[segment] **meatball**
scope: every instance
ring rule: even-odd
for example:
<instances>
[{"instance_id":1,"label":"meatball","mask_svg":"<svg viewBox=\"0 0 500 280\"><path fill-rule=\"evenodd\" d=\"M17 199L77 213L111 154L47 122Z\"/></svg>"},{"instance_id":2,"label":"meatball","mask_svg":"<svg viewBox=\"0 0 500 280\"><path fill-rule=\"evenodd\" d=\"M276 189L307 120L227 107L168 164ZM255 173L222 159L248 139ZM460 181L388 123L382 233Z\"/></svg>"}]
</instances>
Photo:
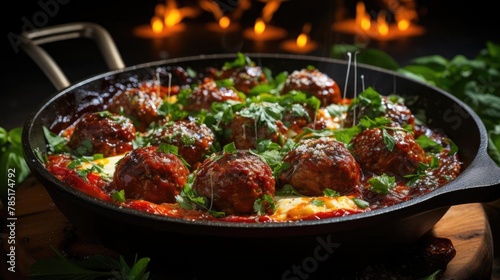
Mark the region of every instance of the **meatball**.
<instances>
[{"instance_id":1,"label":"meatball","mask_svg":"<svg viewBox=\"0 0 500 280\"><path fill-rule=\"evenodd\" d=\"M247 66L241 67L227 69L222 71L217 79L231 79L234 84L234 88L246 94L250 93L250 90L257 85L264 82L267 82L267 79L263 72L261 67L255 66Z\"/></svg>"},{"instance_id":2,"label":"meatball","mask_svg":"<svg viewBox=\"0 0 500 280\"><path fill-rule=\"evenodd\" d=\"M196 173L192 188L198 194L207 198L213 209L224 212L230 215L242 215L255 213L254 204L257 199L262 199L265 194L274 197L275 191L275 181L270 166L263 161L257 156L247 151L239 150L233 153L226 152L212 156L203 162ZM271 207L265 207L268 214L274 211Z\"/></svg>"},{"instance_id":3,"label":"meatball","mask_svg":"<svg viewBox=\"0 0 500 280\"><path fill-rule=\"evenodd\" d=\"M152 145L158 145L162 143L167 143L176 146L178 149L178 153L194 170L197 164L202 162L205 156L210 152L210 148L215 139L215 136L211 129L204 124L197 124L194 120L186 119L168 123L155 129L148 135L149 141Z\"/></svg>"},{"instance_id":4,"label":"meatball","mask_svg":"<svg viewBox=\"0 0 500 280\"><path fill-rule=\"evenodd\" d=\"M175 196L179 195L185 184L190 173L188 169L181 160L175 154L162 151L156 146L149 146L138 148L127 154L120 160L116 167L110 187L113 190L124 190L126 199L139 199L148 201L159 204L162 203L172 203L176 202Z\"/></svg>"},{"instance_id":5,"label":"meatball","mask_svg":"<svg viewBox=\"0 0 500 280\"><path fill-rule=\"evenodd\" d=\"M150 88L146 87L142 87L140 88L134 88L119 92L110 99L107 109L113 113L122 114L128 117L132 120L138 131L145 132L151 123L161 120L163 117L158 114L158 108L163 104L163 100L160 95Z\"/></svg>"},{"instance_id":6,"label":"meatball","mask_svg":"<svg viewBox=\"0 0 500 280\"><path fill-rule=\"evenodd\" d=\"M399 99L393 99L387 96L381 96L381 104L384 112L369 107L374 105L363 105L359 107L356 107L348 111L344 123L344 127L351 127L357 124L360 118L366 115L371 118L379 117L380 116L384 116L401 125L409 125L414 126L415 122L414 116L409 108Z\"/></svg>"},{"instance_id":7,"label":"meatball","mask_svg":"<svg viewBox=\"0 0 500 280\"><path fill-rule=\"evenodd\" d=\"M284 163L289 164L289 168L285 169L278 177L279 186L290 185L300 193L306 196L323 196L323 192L326 188L336 191L342 195L358 193L361 186L361 171L358 164L343 143L331 138L324 137L322 138L312 138L301 141L297 147L286 154L283 159Z\"/></svg>"},{"instance_id":8,"label":"meatball","mask_svg":"<svg viewBox=\"0 0 500 280\"><path fill-rule=\"evenodd\" d=\"M270 140L275 143L282 144L286 141L287 129L280 120L275 121L276 130L274 130L265 125L260 124L252 118L246 117L236 114L232 121L224 127L223 145L234 142L237 149L254 149L259 141L266 140Z\"/></svg>"},{"instance_id":9,"label":"meatball","mask_svg":"<svg viewBox=\"0 0 500 280\"><path fill-rule=\"evenodd\" d=\"M341 92L339 86L332 78L316 69L303 69L294 71L287 77L282 92L285 94L293 90L300 91L318 98L321 102L323 107L331 104L337 104L342 101Z\"/></svg>"},{"instance_id":10,"label":"meatball","mask_svg":"<svg viewBox=\"0 0 500 280\"><path fill-rule=\"evenodd\" d=\"M417 169L419 163L426 163L426 157L425 152L415 140L412 133L404 130L398 123L391 123L388 128L368 128L354 136L350 143L351 151L363 170L369 171L379 175L383 174L403 176L414 173ZM385 144L388 139L392 139L394 146Z\"/></svg>"},{"instance_id":11,"label":"meatball","mask_svg":"<svg viewBox=\"0 0 500 280\"><path fill-rule=\"evenodd\" d=\"M102 154L106 157L123 154L133 149L132 141L136 138L136 130L131 120L123 116L114 114L106 111L101 112L97 112L84 115L75 125L68 142L68 146L72 149L77 151L78 154L85 155Z\"/></svg>"},{"instance_id":12,"label":"meatball","mask_svg":"<svg viewBox=\"0 0 500 280\"><path fill-rule=\"evenodd\" d=\"M185 110L190 111L199 111L203 110L211 111L211 104L214 102L222 102L230 100L236 101L240 101L240 98L236 92L230 88L222 87L219 88L216 83L212 78L205 78L202 83L193 89L191 93L187 98L185 106Z\"/></svg>"}]
</instances>

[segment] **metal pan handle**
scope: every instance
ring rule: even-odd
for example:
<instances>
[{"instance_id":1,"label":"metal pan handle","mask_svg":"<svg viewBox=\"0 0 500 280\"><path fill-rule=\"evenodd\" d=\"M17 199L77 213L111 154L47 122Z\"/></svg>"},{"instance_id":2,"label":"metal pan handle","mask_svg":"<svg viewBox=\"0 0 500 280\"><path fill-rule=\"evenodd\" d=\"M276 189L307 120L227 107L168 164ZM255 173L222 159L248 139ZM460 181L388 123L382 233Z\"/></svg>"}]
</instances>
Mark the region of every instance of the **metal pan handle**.
<instances>
[{"instance_id":1,"label":"metal pan handle","mask_svg":"<svg viewBox=\"0 0 500 280\"><path fill-rule=\"evenodd\" d=\"M456 181L455 187L449 189L445 195L438 197L434 203L446 205L449 205L450 201L454 204L472 203L473 202L490 203L500 206L500 168L485 151L479 153L477 157L470 166L459 175L460 179Z\"/></svg>"},{"instance_id":2,"label":"metal pan handle","mask_svg":"<svg viewBox=\"0 0 500 280\"><path fill-rule=\"evenodd\" d=\"M53 84L57 90L61 90L69 86L70 82L59 66L54 60L40 45L47 43L79 38L89 38L95 41L104 57L107 65L111 70L121 69L125 67L120 54L110 34L101 26L93 23L79 22L43 28L31 31L21 33L21 47L35 62L42 70Z\"/></svg>"}]
</instances>

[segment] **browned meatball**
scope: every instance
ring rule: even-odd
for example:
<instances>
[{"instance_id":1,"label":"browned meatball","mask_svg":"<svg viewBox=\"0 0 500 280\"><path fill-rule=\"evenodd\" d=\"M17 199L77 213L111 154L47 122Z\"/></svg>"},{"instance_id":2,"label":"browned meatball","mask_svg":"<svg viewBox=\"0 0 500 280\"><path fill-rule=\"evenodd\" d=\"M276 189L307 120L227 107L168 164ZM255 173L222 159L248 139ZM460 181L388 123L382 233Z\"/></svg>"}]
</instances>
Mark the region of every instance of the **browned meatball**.
<instances>
[{"instance_id":1,"label":"browned meatball","mask_svg":"<svg viewBox=\"0 0 500 280\"><path fill-rule=\"evenodd\" d=\"M267 82L267 79L263 72L261 67L255 66L244 66L246 67L230 68L232 69L223 70L218 78L219 79L231 79L234 84L234 88L246 94L248 94L252 88L261 83Z\"/></svg>"},{"instance_id":2,"label":"browned meatball","mask_svg":"<svg viewBox=\"0 0 500 280\"><path fill-rule=\"evenodd\" d=\"M153 130L151 132L148 136L151 144L156 145L163 143L167 143L178 147L178 153L191 167L191 169L195 169L198 163L201 163L209 152L212 145L215 139L214 133L204 124L197 124L194 120L186 119L168 123Z\"/></svg>"},{"instance_id":3,"label":"browned meatball","mask_svg":"<svg viewBox=\"0 0 500 280\"><path fill-rule=\"evenodd\" d=\"M163 100L160 95L150 88L146 87L130 89L116 93L110 100L107 109L113 113L122 114L128 117L132 120L138 131L145 132L151 123L161 120L163 117L158 114L158 108L163 104Z\"/></svg>"},{"instance_id":4,"label":"browned meatball","mask_svg":"<svg viewBox=\"0 0 500 280\"><path fill-rule=\"evenodd\" d=\"M180 193L187 181L189 170L177 156L171 153L161 151L155 146L146 146L148 147L138 148L127 154L120 160L116 167L110 187L115 190L124 190L126 199L140 199L149 201L157 204L164 203L173 203L176 201L175 196Z\"/></svg>"},{"instance_id":5,"label":"browned meatball","mask_svg":"<svg viewBox=\"0 0 500 280\"><path fill-rule=\"evenodd\" d=\"M254 208L255 201L266 195L274 197L275 191L275 178L273 177L271 168L257 156L247 151L240 151L232 153L225 152L211 157L204 161L196 173L192 189L200 195L206 197L215 210L224 212L229 215L236 214L242 215L255 213ZM266 207L266 212L272 213L273 209Z\"/></svg>"},{"instance_id":6,"label":"browned meatball","mask_svg":"<svg viewBox=\"0 0 500 280\"><path fill-rule=\"evenodd\" d=\"M214 102L222 102L230 100L236 101L240 101L240 98L236 92L230 88L222 87L218 88L216 82L211 78L205 78L201 84L194 88L190 95L188 96L185 107L185 110L190 111L199 111L203 110L211 111L211 104Z\"/></svg>"},{"instance_id":7,"label":"browned meatball","mask_svg":"<svg viewBox=\"0 0 500 280\"><path fill-rule=\"evenodd\" d=\"M283 162L289 164L289 168L283 171L278 177L279 186L290 185L300 193L306 196L318 196L323 195L323 191L327 188L338 192L343 195L358 193L361 185L361 172L359 166L344 144L332 138L325 138L305 139L295 149L287 153L283 158Z\"/></svg>"},{"instance_id":8,"label":"browned meatball","mask_svg":"<svg viewBox=\"0 0 500 280\"><path fill-rule=\"evenodd\" d=\"M288 76L282 91L285 94L293 90L300 91L316 97L320 100L323 106L326 106L330 104L337 104L341 102L342 98L340 89L337 83L332 78L316 69L303 69L294 71Z\"/></svg>"},{"instance_id":9,"label":"browned meatball","mask_svg":"<svg viewBox=\"0 0 500 280\"><path fill-rule=\"evenodd\" d=\"M353 109L348 111L345 119L344 126L346 127L350 127L357 124L359 121L359 119L366 115L371 118L379 117L380 116L384 116L401 125L409 124L408 125L414 126L415 122L415 118L411 111L400 99L394 100L386 96L381 96L381 102L383 109L384 107L385 112L380 112L377 110L371 110L370 105L362 106Z\"/></svg>"},{"instance_id":10,"label":"browned meatball","mask_svg":"<svg viewBox=\"0 0 500 280\"><path fill-rule=\"evenodd\" d=\"M383 103L386 108L385 116L389 118L393 121L402 125L408 124L409 125L414 126L415 122L415 118L411 111L404 103L396 101L392 101L387 97L383 96L382 99Z\"/></svg>"},{"instance_id":11,"label":"browned meatball","mask_svg":"<svg viewBox=\"0 0 500 280\"><path fill-rule=\"evenodd\" d=\"M106 111L84 115L75 125L73 132L71 134L68 144L71 149L76 150L79 154L84 155L102 154L106 157L123 154L133 149L132 141L135 139L136 130L131 120L123 116L114 114Z\"/></svg>"},{"instance_id":12,"label":"browned meatball","mask_svg":"<svg viewBox=\"0 0 500 280\"><path fill-rule=\"evenodd\" d=\"M275 121L276 127L276 131L274 131L267 126L258 123L252 118L246 117L236 114L232 121L225 126L224 133L223 144L227 144L233 142L238 149L255 149L258 142L264 140L270 140L276 143L281 144L286 141L287 129L280 120Z\"/></svg>"},{"instance_id":13,"label":"browned meatball","mask_svg":"<svg viewBox=\"0 0 500 280\"><path fill-rule=\"evenodd\" d=\"M394 175L398 175L402 176L414 173L417 169L419 163L426 163L426 158L425 151L415 141L413 134L404 130L398 123L392 123L389 128L382 129L380 128L372 128L366 129L355 136L350 143L351 147L351 151L363 170L369 171L379 175L383 174ZM394 143L393 147L387 145L384 140L384 129L389 137L385 137L387 139L392 139Z\"/></svg>"}]
</instances>

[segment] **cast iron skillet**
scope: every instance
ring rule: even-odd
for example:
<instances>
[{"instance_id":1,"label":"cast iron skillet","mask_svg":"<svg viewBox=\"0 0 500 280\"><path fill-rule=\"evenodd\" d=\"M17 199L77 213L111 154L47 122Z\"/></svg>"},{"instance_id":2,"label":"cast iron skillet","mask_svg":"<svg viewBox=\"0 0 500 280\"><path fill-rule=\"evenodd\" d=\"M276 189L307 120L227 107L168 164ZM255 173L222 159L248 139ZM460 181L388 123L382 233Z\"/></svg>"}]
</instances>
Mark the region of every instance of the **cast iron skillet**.
<instances>
[{"instance_id":1,"label":"cast iron skillet","mask_svg":"<svg viewBox=\"0 0 500 280\"><path fill-rule=\"evenodd\" d=\"M125 82L132 78L139 80L154 78L156 68L172 65L202 70L209 66L220 67L223 63L234 59L237 54L219 54L169 59L113 70L67 86L60 82L61 89L40 106L26 121L23 132L23 142L26 159L34 175L46 188L56 205L74 225L91 235L122 251L132 247L140 251L155 251L162 246L191 246L195 247L203 245L206 250L222 252L238 248L238 252L244 252L243 246L247 245L249 250L255 249L255 243L288 246L306 240L313 246L317 244L319 236L340 244L361 243L397 244L415 241L429 231L440 219L452 205L476 202L489 202L500 198L500 169L487 154L487 135L484 126L478 117L467 105L448 93L438 89L389 71L365 65L357 65L356 69L350 68L346 94L352 95L355 89L371 86L383 94L396 93L411 101L410 108L416 115L425 115L427 124L441 129L458 145L463 167L461 174L454 180L436 191L397 205L365 213L341 217L291 223L271 223L265 224L229 223L213 221L192 221L152 215L130 209L122 209L113 204L97 200L69 187L50 174L36 155L35 151L47 152L42 127L52 127L57 118L79 115L88 110L96 110L104 98L100 91L110 83ZM312 65L331 76L344 88L348 66L347 62L326 58L280 54L247 54L259 65L271 68L274 73L299 69ZM80 23L77 27L90 28L96 26ZM232 244L221 249L222 244ZM127 245L123 245L124 237Z\"/></svg>"}]
</instances>

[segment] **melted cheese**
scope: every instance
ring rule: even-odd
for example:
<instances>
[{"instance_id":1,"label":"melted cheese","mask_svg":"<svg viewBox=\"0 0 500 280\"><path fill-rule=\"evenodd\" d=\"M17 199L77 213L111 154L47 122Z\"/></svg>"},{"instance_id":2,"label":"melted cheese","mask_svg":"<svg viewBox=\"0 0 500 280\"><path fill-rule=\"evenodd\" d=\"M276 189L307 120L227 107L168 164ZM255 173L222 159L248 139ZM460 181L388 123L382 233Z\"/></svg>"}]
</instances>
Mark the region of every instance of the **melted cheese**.
<instances>
[{"instance_id":1,"label":"melted cheese","mask_svg":"<svg viewBox=\"0 0 500 280\"><path fill-rule=\"evenodd\" d=\"M84 163L77 168L83 170L87 169L92 168L92 165L96 165L102 167L103 171L102 173L105 173L106 176L111 177L112 177L115 171L116 164L117 164L119 160L123 158L124 155L118 155L116 156L103 158Z\"/></svg>"},{"instance_id":2,"label":"melted cheese","mask_svg":"<svg viewBox=\"0 0 500 280\"><path fill-rule=\"evenodd\" d=\"M333 212L339 210L346 210L359 211L360 209L353 201L350 197L345 196L331 197L321 196L323 197L275 197L276 205L277 209L271 217L277 220L296 220L308 218L318 213Z\"/></svg>"}]
</instances>

